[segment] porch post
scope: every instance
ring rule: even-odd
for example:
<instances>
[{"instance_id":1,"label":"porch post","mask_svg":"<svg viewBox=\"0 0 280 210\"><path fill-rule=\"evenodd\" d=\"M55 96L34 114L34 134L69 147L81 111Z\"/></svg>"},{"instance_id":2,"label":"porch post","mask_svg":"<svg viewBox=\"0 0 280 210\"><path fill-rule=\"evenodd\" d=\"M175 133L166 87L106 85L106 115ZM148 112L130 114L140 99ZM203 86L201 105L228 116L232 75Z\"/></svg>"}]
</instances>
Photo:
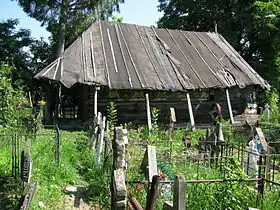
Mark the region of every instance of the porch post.
<instances>
[{"instance_id":1,"label":"porch post","mask_svg":"<svg viewBox=\"0 0 280 210\"><path fill-rule=\"evenodd\" d=\"M147 119L148 125L149 135L151 135L152 124L151 121L151 114L150 107L149 98L149 94L147 93L145 94L146 100L146 105L147 115Z\"/></svg>"},{"instance_id":2,"label":"porch post","mask_svg":"<svg viewBox=\"0 0 280 210\"><path fill-rule=\"evenodd\" d=\"M187 100L188 106L189 114L191 125L192 130L195 130L195 124L193 112L190 98L189 92L187 92Z\"/></svg>"},{"instance_id":3,"label":"porch post","mask_svg":"<svg viewBox=\"0 0 280 210\"><path fill-rule=\"evenodd\" d=\"M229 93L229 91L227 87L225 91L227 92L226 93L227 103L229 111L230 118L232 125L234 123L234 119L231 105Z\"/></svg>"},{"instance_id":4,"label":"porch post","mask_svg":"<svg viewBox=\"0 0 280 210\"><path fill-rule=\"evenodd\" d=\"M94 116L97 117L97 114L98 110L97 112L98 107L97 109L98 105L98 90L100 90L100 87L96 86L95 85L94 96Z\"/></svg>"}]
</instances>

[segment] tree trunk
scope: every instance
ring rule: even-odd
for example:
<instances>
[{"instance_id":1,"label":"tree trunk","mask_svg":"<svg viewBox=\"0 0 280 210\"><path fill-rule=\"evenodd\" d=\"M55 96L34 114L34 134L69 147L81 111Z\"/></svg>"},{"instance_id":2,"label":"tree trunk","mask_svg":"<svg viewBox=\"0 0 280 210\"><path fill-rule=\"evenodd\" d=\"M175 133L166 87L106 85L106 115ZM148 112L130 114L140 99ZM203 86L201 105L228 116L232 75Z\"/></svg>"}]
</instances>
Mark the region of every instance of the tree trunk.
<instances>
[{"instance_id":1,"label":"tree trunk","mask_svg":"<svg viewBox=\"0 0 280 210\"><path fill-rule=\"evenodd\" d=\"M65 34L67 18L67 12L69 4L69 0L63 0L61 3L60 9L59 22L59 30L57 40L57 46L56 57L58 58L62 56L63 56L65 44ZM56 93L56 100L54 106L55 107L54 110L55 123L58 123L59 112L60 108L61 100L61 85L60 83L56 89L55 95Z\"/></svg>"},{"instance_id":2,"label":"tree trunk","mask_svg":"<svg viewBox=\"0 0 280 210\"><path fill-rule=\"evenodd\" d=\"M66 17L68 4L69 4L68 0L63 0L61 4L59 20L59 31L57 39L58 40L57 47L57 58L62 56L64 51L65 41L65 37L66 23L67 19Z\"/></svg>"}]
</instances>

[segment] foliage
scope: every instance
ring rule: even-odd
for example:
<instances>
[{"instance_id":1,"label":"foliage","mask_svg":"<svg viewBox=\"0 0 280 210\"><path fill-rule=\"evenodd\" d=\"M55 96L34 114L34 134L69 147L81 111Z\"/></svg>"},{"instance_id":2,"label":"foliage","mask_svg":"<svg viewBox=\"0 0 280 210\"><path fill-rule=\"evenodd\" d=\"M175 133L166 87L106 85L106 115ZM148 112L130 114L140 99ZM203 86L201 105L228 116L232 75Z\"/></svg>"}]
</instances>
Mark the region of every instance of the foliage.
<instances>
[{"instance_id":1,"label":"foliage","mask_svg":"<svg viewBox=\"0 0 280 210\"><path fill-rule=\"evenodd\" d=\"M0 69L0 91L1 95L0 102L0 127L12 127L19 128L23 127L26 128L28 122L32 121L34 117L33 116L28 102L24 96L23 91L19 89L14 88L12 84L12 74L14 70L13 68L5 64L1 64Z\"/></svg>"},{"instance_id":2,"label":"foliage","mask_svg":"<svg viewBox=\"0 0 280 210\"><path fill-rule=\"evenodd\" d=\"M114 129L115 124L116 126L117 120L117 114L118 116L116 106L117 105L113 102L109 102L108 106L107 107L107 120L109 124L109 130L112 132Z\"/></svg>"},{"instance_id":3,"label":"foliage","mask_svg":"<svg viewBox=\"0 0 280 210\"><path fill-rule=\"evenodd\" d=\"M8 19L0 22L0 63L6 63L15 67L15 71L12 72L12 78L14 83L17 79L29 80L31 73L29 69L29 56L28 52L24 49L30 45L33 41L30 35L30 30L24 29L15 30L19 23L19 19Z\"/></svg>"},{"instance_id":4,"label":"foliage","mask_svg":"<svg viewBox=\"0 0 280 210\"><path fill-rule=\"evenodd\" d=\"M101 1L91 0L87 1L79 0L64 0L60 1L54 0L49 1L43 0L31 0L27 1L17 0L18 3L29 16L34 18L40 22L44 25L47 26L47 30L51 33L52 37L52 43L56 51L56 55L60 57L64 50L64 46L69 46L90 24L94 19L106 19L111 16L113 11L119 11L119 3L123 3L123 0L117 0Z\"/></svg>"},{"instance_id":5,"label":"foliage","mask_svg":"<svg viewBox=\"0 0 280 210\"><path fill-rule=\"evenodd\" d=\"M159 109L153 107L151 110L151 118L153 126L153 130L158 128L158 119L160 111Z\"/></svg>"},{"instance_id":6,"label":"foliage","mask_svg":"<svg viewBox=\"0 0 280 210\"><path fill-rule=\"evenodd\" d=\"M123 17L119 17L113 16L112 19L113 22L119 22L119 23L123 22Z\"/></svg>"},{"instance_id":7,"label":"foliage","mask_svg":"<svg viewBox=\"0 0 280 210\"><path fill-rule=\"evenodd\" d=\"M270 115L270 121L273 123L278 124L276 123L280 124L280 105L279 94L276 90L272 90L272 91L268 93L268 103L270 107L271 112Z\"/></svg>"},{"instance_id":8,"label":"foliage","mask_svg":"<svg viewBox=\"0 0 280 210\"><path fill-rule=\"evenodd\" d=\"M0 195L0 208L3 209L17 209L19 200L22 192L22 187L21 180L10 177L1 176L0 179L0 184L1 188Z\"/></svg>"},{"instance_id":9,"label":"foliage","mask_svg":"<svg viewBox=\"0 0 280 210\"><path fill-rule=\"evenodd\" d=\"M280 76L279 63L280 41L280 18L279 20L280 11L279 0L274 0L270 1L264 0L237 0L228 2L216 0L203 1L183 0L159 0L159 11L164 13L163 17L158 21L158 26L176 29L200 31L214 31L215 23L217 24L219 33L222 34L245 59L250 64L273 85L279 89L279 80Z\"/></svg>"}]
</instances>

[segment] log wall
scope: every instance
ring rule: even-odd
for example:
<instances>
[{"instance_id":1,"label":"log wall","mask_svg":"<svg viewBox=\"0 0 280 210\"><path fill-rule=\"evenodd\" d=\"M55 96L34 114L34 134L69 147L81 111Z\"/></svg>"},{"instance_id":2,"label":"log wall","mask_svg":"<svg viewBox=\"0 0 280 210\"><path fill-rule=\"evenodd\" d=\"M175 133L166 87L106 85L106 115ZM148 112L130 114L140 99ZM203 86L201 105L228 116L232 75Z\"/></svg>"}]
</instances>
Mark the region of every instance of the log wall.
<instances>
[{"instance_id":1,"label":"log wall","mask_svg":"<svg viewBox=\"0 0 280 210\"><path fill-rule=\"evenodd\" d=\"M98 94L98 109L103 115L107 116L107 108L108 102L112 102L116 103L118 112L118 122L121 124L131 122L135 124L146 124L147 121L146 116L146 109L145 92L137 91L108 91L101 89ZM185 93L173 93L153 92L149 92L151 109L156 108L160 110L159 119L159 123L168 123L169 121L168 112L170 107L174 107L176 113L177 123L185 123L189 122L189 116L186 95ZM197 123L209 123L213 122L209 113L211 106L215 103L219 103L222 107L223 115L225 119L229 119L229 115L225 91L226 90L217 89L213 90L209 90L205 92L197 91L190 92L195 121ZM240 114L243 110L250 94L254 89L252 86L244 89L240 89L236 88L230 89L230 93L232 108L235 114L235 115ZM89 87L86 93L88 96L88 101L84 101L88 106L83 116L87 116L90 120L93 116L93 111L94 103L93 97L94 91L94 87Z\"/></svg>"}]
</instances>

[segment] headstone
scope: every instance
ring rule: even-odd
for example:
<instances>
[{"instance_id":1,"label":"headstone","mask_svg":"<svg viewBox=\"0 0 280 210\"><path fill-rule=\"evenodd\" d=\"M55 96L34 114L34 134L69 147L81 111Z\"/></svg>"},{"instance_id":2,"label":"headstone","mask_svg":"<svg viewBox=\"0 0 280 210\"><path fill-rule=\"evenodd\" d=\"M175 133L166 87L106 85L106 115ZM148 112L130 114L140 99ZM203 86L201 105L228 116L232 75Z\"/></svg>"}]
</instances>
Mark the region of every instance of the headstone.
<instances>
[{"instance_id":1,"label":"headstone","mask_svg":"<svg viewBox=\"0 0 280 210\"><path fill-rule=\"evenodd\" d=\"M151 181L152 183L152 179L154 175L158 175L157 166L156 152L156 148L157 147L148 145L145 153L143 161L141 165L141 168L144 170L147 177L150 183Z\"/></svg>"}]
</instances>

